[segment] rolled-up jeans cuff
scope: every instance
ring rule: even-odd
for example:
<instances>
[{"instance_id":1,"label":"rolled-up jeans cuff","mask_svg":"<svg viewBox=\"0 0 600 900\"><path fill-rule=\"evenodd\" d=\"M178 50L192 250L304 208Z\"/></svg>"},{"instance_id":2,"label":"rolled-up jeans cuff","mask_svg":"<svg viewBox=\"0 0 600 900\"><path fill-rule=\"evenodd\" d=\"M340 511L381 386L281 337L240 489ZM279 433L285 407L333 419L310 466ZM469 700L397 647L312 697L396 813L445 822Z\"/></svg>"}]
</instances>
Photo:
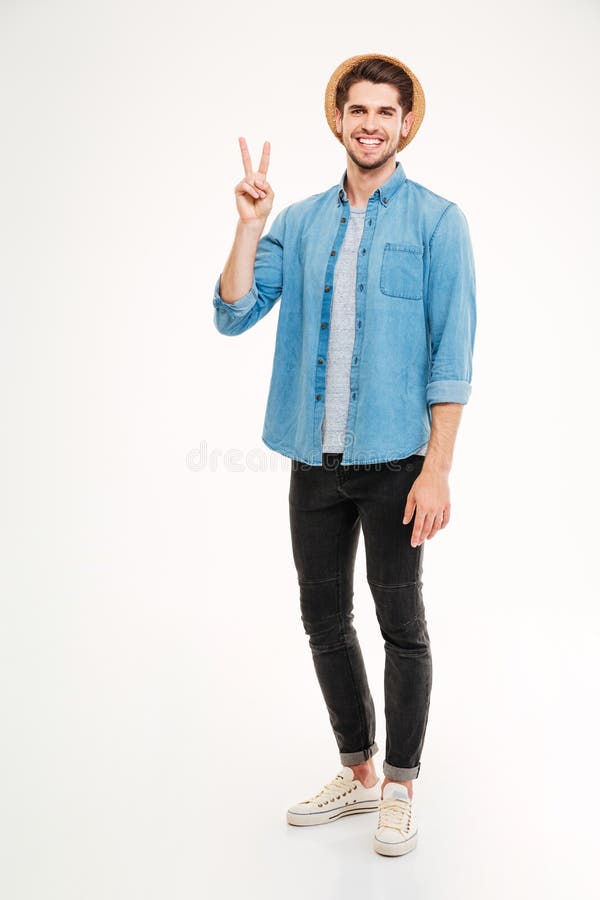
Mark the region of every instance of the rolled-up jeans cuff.
<instances>
[{"instance_id":1,"label":"rolled-up jeans cuff","mask_svg":"<svg viewBox=\"0 0 600 900\"><path fill-rule=\"evenodd\" d=\"M379 750L378 744L374 741L371 746L364 750L346 753L340 753L340 758L343 765L357 765L368 760L370 758Z\"/></svg>"},{"instance_id":2,"label":"rolled-up jeans cuff","mask_svg":"<svg viewBox=\"0 0 600 900\"><path fill-rule=\"evenodd\" d=\"M383 772L384 776L391 780L398 781L407 781L417 778L421 767L421 763L414 767L408 768L403 768L390 765L387 761L384 760L383 765Z\"/></svg>"}]
</instances>

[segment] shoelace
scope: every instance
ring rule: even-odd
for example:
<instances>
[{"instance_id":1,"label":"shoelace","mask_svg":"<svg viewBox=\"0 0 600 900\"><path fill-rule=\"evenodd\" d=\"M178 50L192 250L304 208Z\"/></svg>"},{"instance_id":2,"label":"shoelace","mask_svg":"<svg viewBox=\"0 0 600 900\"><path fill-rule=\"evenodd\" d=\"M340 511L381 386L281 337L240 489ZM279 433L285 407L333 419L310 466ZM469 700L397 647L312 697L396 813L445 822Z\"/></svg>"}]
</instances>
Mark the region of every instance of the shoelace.
<instances>
[{"instance_id":1,"label":"shoelace","mask_svg":"<svg viewBox=\"0 0 600 900\"><path fill-rule=\"evenodd\" d=\"M304 802L311 803L317 802L319 806L327 804L346 795L356 789L356 785L348 784L339 774L334 779L328 783L316 794Z\"/></svg>"},{"instance_id":2,"label":"shoelace","mask_svg":"<svg viewBox=\"0 0 600 900\"><path fill-rule=\"evenodd\" d=\"M378 828L384 827L393 828L405 833L409 832L411 816L411 802L400 798L388 798L380 800Z\"/></svg>"}]
</instances>

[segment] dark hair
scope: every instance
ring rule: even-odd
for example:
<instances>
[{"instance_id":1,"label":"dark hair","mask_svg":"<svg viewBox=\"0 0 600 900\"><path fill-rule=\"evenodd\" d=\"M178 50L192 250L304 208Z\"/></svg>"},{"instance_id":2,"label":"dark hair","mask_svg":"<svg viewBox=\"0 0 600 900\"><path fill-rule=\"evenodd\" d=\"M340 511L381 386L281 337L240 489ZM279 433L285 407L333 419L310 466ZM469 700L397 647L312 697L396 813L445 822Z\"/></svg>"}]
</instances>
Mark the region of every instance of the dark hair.
<instances>
[{"instance_id":1,"label":"dark hair","mask_svg":"<svg viewBox=\"0 0 600 900\"><path fill-rule=\"evenodd\" d=\"M399 105L401 106L403 115L412 110L413 102L413 84L411 79L402 68L381 58L372 58L359 63L342 76L337 86L335 106L343 113L344 106L347 101L350 87L354 84L361 81L368 81L376 84L387 83L391 84L397 88Z\"/></svg>"}]
</instances>

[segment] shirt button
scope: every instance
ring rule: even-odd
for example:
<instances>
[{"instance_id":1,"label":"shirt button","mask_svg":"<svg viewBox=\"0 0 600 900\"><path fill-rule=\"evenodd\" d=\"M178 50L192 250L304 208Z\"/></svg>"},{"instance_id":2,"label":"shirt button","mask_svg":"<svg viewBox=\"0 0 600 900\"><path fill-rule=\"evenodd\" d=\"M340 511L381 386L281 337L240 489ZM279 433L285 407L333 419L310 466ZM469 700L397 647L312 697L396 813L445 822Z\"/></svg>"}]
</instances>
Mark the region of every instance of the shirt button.
<instances>
[{"instance_id":1,"label":"shirt button","mask_svg":"<svg viewBox=\"0 0 600 900\"><path fill-rule=\"evenodd\" d=\"M335 256L336 255L336 251L334 250L332 250L330 254L331 256Z\"/></svg>"},{"instance_id":2,"label":"shirt button","mask_svg":"<svg viewBox=\"0 0 600 900\"><path fill-rule=\"evenodd\" d=\"M359 287L359 290L362 292L364 290L364 286L362 283Z\"/></svg>"},{"instance_id":3,"label":"shirt button","mask_svg":"<svg viewBox=\"0 0 600 900\"><path fill-rule=\"evenodd\" d=\"M368 222L369 227L372 223L372 219L369 219Z\"/></svg>"},{"instance_id":4,"label":"shirt button","mask_svg":"<svg viewBox=\"0 0 600 900\"><path fill-rule=\"evenodd\" d=\"M386 197L384 197L383 200L384 203L387 203L388 202Z\"/></svg>"},{"instance_id":5,"label":"shirt button","mask_svg":"<svg viewBox=\"0 0 600 900\"><path fill-rule=\"evenodd\" d=\"M323 364L323 359L321 358L318 359L318 364Z\"/></svg>"},{"instance_id":6,"label":"shirt button","mask_svg":"<svg viewBox=\"0 0 600 900\"><path fill-rule=\"evenodd\" d=\"M362 250L362 254L363 256L366 252L366 250L364 247Z\"/></svg>"},{"instance_id":7,"label":"shirt button","mask_svg":"<svg viewBox=\"0 0 600 900\"><path fill-rule=\"evenodd\" d=\"M331 287L327 286L325 288L325 293L326 293L330 292L330 288Z\"/></svg>"},{"instance_id":8,"label":"shirt button","mask_svg":"<svg viewBox=\"0 0 600 900\"><path fill-rule=\"evenodd\" d=\"M352 395L352 399L356 399L356 393L353 393Z\"/></svg>"},{"instance_id":9,"label":"shirt button","mask_svg":"<svg viewBox=\"0 0 600 900\"><path fill-rule=\"evenodd\" d=\"M321 394L316 394L316 400L321 400L322 396Z\"/></svg>"},{"instance_id":10,"label":"shirt button","mask_svg":"<svg viewBox=\"0 0 600 900\"><path fill-rule=\"evenodd\" d=\"M327 328L327 324L328 323L324 322L321 325L322 330Z\"/></svg>"},{"instance_id":11,"label":"shirt button","mask_svg":"<svg viewBox=\"0 0 600 900\"><path fill-rule=\"evenodd\" d=\"M345 223L346 222L346 218L344 217L341 218L341 223Z\"/></svg>"},{"instance_id":12,"label":"shirt button","mask_svg":"<svg viewBox=\"0 0 600 900\"><path fill-rule=\"evenodd\" d=\"M360 321L359 322L358 320L357 325L359 328L362 326L362 322Z\"/></svg>"}]
</instances>

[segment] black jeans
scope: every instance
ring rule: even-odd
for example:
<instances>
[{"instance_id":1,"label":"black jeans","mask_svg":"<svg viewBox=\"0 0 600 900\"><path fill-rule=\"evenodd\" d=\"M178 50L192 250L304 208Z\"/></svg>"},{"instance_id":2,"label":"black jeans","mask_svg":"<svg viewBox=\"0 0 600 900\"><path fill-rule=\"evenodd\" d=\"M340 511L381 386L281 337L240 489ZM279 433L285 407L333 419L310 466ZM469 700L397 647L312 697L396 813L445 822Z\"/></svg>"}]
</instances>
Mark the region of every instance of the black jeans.
<instances>
[{"instance_id":1,"label":"black jeans","mask_svg":"<svg viewBox=\"0 0 600 900\"><path fill-rule=\"evenodd\" d=\"M424 544L412 548L410 541L415 519L404 525L402 521L408 493L422 468L424 457L416 454L398 461L341 466L342 453L323 453L322 466L311 466L293 458L290 478L289 507L293 555L299 582L301 617L343 765L355 765L373 756L379 749L375 739L375 709L353 620L354 568L360 528L364 536L367 575L385 648L384 688L386 727L386 751L383 770L385 776L398 782L417 778L427 723L432 679L432 661L422 591L422 561Z\"/></svg>"}]
</instances>

